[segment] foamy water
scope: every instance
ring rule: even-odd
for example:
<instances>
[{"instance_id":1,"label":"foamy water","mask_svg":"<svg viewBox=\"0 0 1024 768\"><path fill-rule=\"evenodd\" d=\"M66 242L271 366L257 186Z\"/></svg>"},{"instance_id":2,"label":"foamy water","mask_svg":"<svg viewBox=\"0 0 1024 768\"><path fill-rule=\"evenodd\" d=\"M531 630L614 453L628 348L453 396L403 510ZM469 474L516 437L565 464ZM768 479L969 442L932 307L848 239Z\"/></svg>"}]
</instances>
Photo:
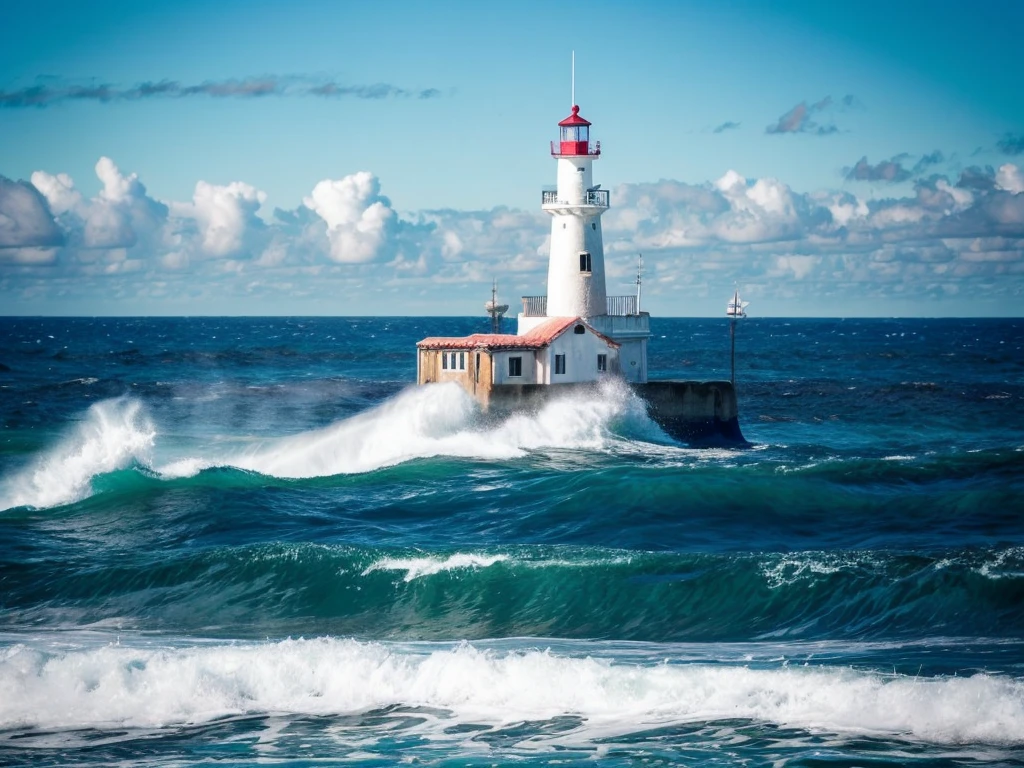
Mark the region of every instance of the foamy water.
<instances>
[{"instance_id":1,"label":"foamy water","mask_svg":"<svg viewBox=\"0 0 1024 768\"><path fill-rule=\"evenodd\" d=\"M413 460L440 456L489 460L507 460L525 456L529 451L545 449L601 450L624 443L612 430L617 424L640 436L665 437L646 414L643 403L622 383L603 385L595 399L567 397L551 400L536 412L515 414L496 424L484 421L474 400L455 384L409 388L379 406L323 428L255 443L245 449L200 447L195 454L153 461L160 452L158 432L141 401L129 398L102 401L89 408L81 424L28 467L0 486L0 510L20 506L43 508L73 502L91 495L94 477L135 464L149 467L168 479L192 476L212 467L232 467L280 478L308 478L368 472Z\"/></svg>"},{"instance_id":2,"label":"foamy water","mask_svg":"<svg viewBox=\"0 0 1024 768\"><path fill-rule=\"evenodd\" d=\"M941 744L981 743L1012 746L1024 744L1024 683L988 674L926 678L811 666L760 669L734 665L687 663L618 663L599 657L566 656L544 650L494 651L463 644L452 649L416 653L383 644L324 638L264 643L152 648L114 646L53 652L24 645L9 646L0 657L0 729L150 727L202 723L226 716L259 713L337 715L397 705L438 708L452 713L443 728L459 723L503 724L573 715L582 721L570 738L591 738L686 722L747 719L821 732L860 733Z\"/></svg>"},{"instance_id":3,"label":"foamy water","mask_svg":"<svg viewBox=\"0 0 1024 768\"><path fill-rule=\"evenodd\" d=\"M384 558L372 564L362 572L363 577L375 571L405 571L404 581L408 582L420 577L464 569L474 569L485 568L500 562L509 561L509 556L504 554L488 555L459 553L446 557Z\"/></svg>"},{"instance_id":4,"label":"foamy water","mask_svg":"<svg viewBox=\"0 0 1024 768\"><path fill-rule=\"evenodd\" d=\"M135 462L149 464L157 431L139 400L124 397L96 403L87 410L81 422L71 429L50 449L44 452L19 473L0 483L0 510L21 506L45 508L74 502L91 495L93 477L124 468Z\"/></svg>"}]
</instances>

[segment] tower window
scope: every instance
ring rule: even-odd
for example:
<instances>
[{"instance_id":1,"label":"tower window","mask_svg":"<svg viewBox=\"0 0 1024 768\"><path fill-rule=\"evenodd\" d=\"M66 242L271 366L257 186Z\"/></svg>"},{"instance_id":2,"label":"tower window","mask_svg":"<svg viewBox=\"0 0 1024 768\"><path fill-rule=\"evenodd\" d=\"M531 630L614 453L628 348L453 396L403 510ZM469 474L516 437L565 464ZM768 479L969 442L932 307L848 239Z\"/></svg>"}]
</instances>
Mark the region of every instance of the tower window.
<instances>
[{"instance_id":1,"label":"tower window","mask_svg":"<svg viewBox=\"0 0 1024 768\"><path fill-rule=\"evenodd\" d=\"M574 334L581 335L585 333L585 327L581 324L577 324L574 329Z\"/></svg>"},{"instance_id":2,"label":"tower window","mask_svg":"<svg viewBox=\"0 0 1024 768\"><path fill-rule=\"evenodd\" d=\"M522 358L518 356L508 358L509 368L509 377L522 377Z\"/></svg>"},{"instance_id":3,"label":"tower window","mask_svg":"<svg viewBox=\"0 0 1024 768\"><path fill-rule=\"evenodd\" d=\"M459 370L465 370L465 359L466 355L465 352L459 352Z\"/></svg>"},{"instance_id":4,"label":"tower window","mask_svg":"<svg viewBox=\"0 0 1024 768\"><path fill-rule=\"evenodd\" d=\"M596 231L596 222L593 222L592 225L592 229Z\"/></svg>"},{"instance_id":5,"label":"tower window","mask_svg":"<svg viewBox=\"0 0 1024 768\"><path fill-rule=\"evenodd\" d=\"M555 354L555 374L565 374L566 370L566 363L565 358L567 357L563 354Z\"/></svg>"},{"instance_id":6,"label":"tower window","mask_svg":"<svg viewBox=\"0 0 1024 768\"><path fill-rule=\"evenodd\" d=\"M588 273L592 272L592 258L590 252L580 252L579 256L580 260L580 271Z\"/></svg>"},{"instance_id":7,"label":"tower window","mask_svg":"<svg viewBox=\"0 0 1024 768\"><path fill-rule=\"evenodd\" d=\"M599 372L603 372L607 371L607 354L597 354L597 369Z\"/></svg>"},{"instance_id":8,"label":"tower window","mask_svg":"<svg viewBox=\"0 0 1024 768\"><path fill-rule=\"evenodd\" d=\"M442 356L442 368L447 371L448 368L448 353L443 351Z\"/></svg>"}]
</instances>

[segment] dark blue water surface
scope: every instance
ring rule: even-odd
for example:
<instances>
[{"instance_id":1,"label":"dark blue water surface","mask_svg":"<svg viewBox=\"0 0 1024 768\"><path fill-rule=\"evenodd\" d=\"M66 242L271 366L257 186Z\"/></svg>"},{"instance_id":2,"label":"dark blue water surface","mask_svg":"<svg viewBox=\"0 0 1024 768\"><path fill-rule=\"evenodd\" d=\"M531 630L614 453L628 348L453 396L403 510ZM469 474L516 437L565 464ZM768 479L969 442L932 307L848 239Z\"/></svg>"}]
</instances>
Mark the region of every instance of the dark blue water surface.
<instances>
[{"instance_id":1,"label":"dark blue water surface","mask_svg":"<svg viewBox=\"0 0 1024 768\"><path fill-rule=\"evenodd\" d=\"M626 386L609 382L594 401L568 397L501 421L487 420L455 385L414 386L417 339L485 330L475 318L0 319L0 763L49 765L319 764L898 765L1024 764L1024 320L744 320L738 329L736 374L741 424L751 449L692 449L665 436ZM729 327L723 320L653 319L649 366L654 378L729 379Z\"/></svg>"}]
</instances>

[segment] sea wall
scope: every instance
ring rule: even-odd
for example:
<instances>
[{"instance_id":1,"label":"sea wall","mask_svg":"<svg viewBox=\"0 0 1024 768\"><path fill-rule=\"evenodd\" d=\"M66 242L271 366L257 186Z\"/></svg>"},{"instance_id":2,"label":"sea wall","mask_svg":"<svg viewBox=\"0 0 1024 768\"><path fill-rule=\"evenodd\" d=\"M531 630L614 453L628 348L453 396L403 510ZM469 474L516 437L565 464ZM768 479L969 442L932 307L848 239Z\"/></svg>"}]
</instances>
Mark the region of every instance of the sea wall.
<instances>
[{"instance_id":1,"label":"sea wall","mask_svg":"<svg viewBox=\"0 0 1024 768\"><path fill-rule=\"evenodd\" d=\"M658 381L629 385L646 403L649 416L672 438L694 445L747 445L739 426L736 395L733 385L726 381ZM499 385L492 388L487 406L489 412L500 414L520 410L533 411L544 405L549 399L576 392L582 397L599 397L595 384L582 384L539 385L533 384Z\"/></svg>"},{"instance_id":2,"label":"sea wall","mask_svg":"<svg viewBox=\"0 0 1024 768\"><path fill-rule=\"evenodd\" d=\"M646 403L649 416L674 438L692 444L747 444L739 425L737 400L734 386L729 381L655 381L631 386Z\"/></svg>"}]
</instances>

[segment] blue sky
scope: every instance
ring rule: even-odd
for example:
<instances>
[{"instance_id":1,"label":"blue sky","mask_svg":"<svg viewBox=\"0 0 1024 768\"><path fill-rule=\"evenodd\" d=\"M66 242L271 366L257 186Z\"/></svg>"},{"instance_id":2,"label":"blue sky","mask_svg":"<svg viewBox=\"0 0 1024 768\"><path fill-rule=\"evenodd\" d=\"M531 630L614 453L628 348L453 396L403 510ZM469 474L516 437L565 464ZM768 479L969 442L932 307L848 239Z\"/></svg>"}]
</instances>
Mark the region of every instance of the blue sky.
<instances>
[{"instance_id":1,"label":"blue sky","mask_svg":"<svg viewBox=\"0 0 1024 768\"><path fill-rule=\"evenodd\" d=\"M23 3L5 11L0 66L0 312L22 314L477 314L495 277L506 300L544 291L548 220L539 212L539 189L555 181L547 145L570 108L569 52L577 53L577 99L604 151L594 177L613 193L605 230L610 292L628 292L637 252L645 254L647 309L661 315L718 315L736 282L762 315L1018 315L1024 281L1024 67L1019 56L1024 4L1017 2L813 2L461 3L228 2Z\"/></svg>"}]
</instances>

